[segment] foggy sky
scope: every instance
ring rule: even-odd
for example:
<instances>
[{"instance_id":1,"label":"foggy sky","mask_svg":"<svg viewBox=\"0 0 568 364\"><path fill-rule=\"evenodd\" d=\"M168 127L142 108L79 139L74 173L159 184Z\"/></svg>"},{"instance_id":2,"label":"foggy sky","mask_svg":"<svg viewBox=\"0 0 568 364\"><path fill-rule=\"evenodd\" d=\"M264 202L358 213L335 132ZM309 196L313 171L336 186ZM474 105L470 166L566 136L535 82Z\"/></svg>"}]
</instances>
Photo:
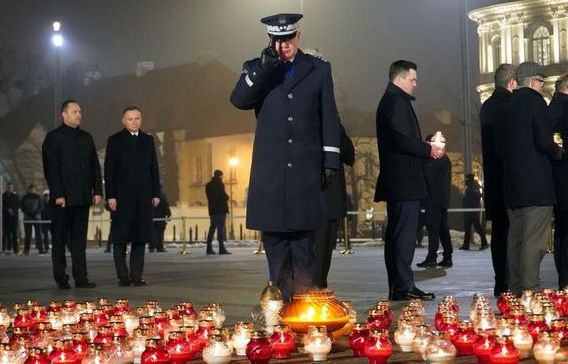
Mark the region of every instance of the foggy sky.
<instances>
[{"instance_id":1,"label":"foggy sky","mask_svg":"<svg viewBox=\"0 0 568 364\"><path fill-rule=\"evenodd\" d=\"M460 5L465 1L469 10L499 2L486 0L239 0L1 0L0 5L0 43L32 48L47 55L51 54L50 34L52 20L62 20L66 43L62 53L66 64L81 60L88 69L98 69L106 76L134 72L136 61L154 61L157 68L196 61L205 54L212 55L235 72L239 72L243 61L257 56L266 44L265 27L258 21L262 17L281 12L303 12L301 48L317 46L332 64L337 94L343 107L374 111L387 82L388 65L394 60L404 58L418 62L419 86L417 108L419 112L447 108L456 113L461 113L462 77L461 53L462 45L462 15ZM467 19L471 53L469 62L473 76L478 74L476 25ZM477 83L473 77L472 91Z\"/></svg>"}]
</instances>

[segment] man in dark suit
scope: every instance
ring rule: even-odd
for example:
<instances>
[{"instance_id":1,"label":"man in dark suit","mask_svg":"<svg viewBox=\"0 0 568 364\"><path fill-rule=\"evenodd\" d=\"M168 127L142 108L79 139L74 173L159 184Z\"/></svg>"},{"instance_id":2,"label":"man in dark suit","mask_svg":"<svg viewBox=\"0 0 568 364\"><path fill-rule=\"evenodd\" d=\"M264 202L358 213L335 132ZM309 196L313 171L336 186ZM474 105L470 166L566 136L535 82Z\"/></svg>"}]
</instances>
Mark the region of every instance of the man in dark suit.
<instances>
[{"instance_id":1,"label":"man in dark suit","mask_svg":"<svg viewBox=\"0 0 568 364\"><path fill-rule=\"evenodd\" d=\"M568 284L568 182L568 160L565 155L561 160L553 161L553 176L557 201L554 207L554 220L555 228L554 251L555 264L558 274L558 285L559 289L564 289ZM563 74L556 82L556 91L548 108L548 116L554 132L559 134L564 145L568 139L568 74Z\"/></svg>"},{"instance_id":2,"label":"man in dark suit","mask_svg":"<svg viewBox=\"0 0 568 364\"><path fill-rule=\"evenodd\" d=\"M51 207L53 240L52 245L52 257L54 278L60 289L69 289L69 277L66 273L66 263L65 252L66 244L69 240L72 262L72 273L76 288L91 288L96 287L95 283L88 280L86 264L86 245L89 210L91 204L98 205L102 199L102 181L99 161L92 136L80 128L82 116L80 104L72 99L63 103L61 108L63 123L60 127L48 133L43 143L42 150L43 168L50 192L50 203Z\"/></svg>"},{"instance_id":3,"label":"man in dark suit","mask_svg":"<svg viewBox=\"0 0 568 364\"><path fill-rule=\"evenodd\" d=\"M448 224L448 214L447 210L450 202L451 178L451 163L446 154L441 159L430 159L425 162L425 172L430 198L422 202L425 212L425 221L428 232L428 253L425 260L416 266L425 268L438 266L449 268L453 266L452 256L453 250ZM443 258L441 262L437 263L437 253L440 242L443 248ZM426 142L435 142L434 135L430 135L426 137Z\"/></svg>"},{"instance_id":4,"label":"man in dark suit","mask_svg":"<svg viewBox=\"0 0 568 364\"><path fill-rule=\"evenodd\" d=\"M124 108L122 119L124 127L121 131L109 137L107 144L104 167L106 195L109 208L112 214L111 232L113 245L113 254L117 276L119 280L119 286L128 286L133 283L136 287L148 284L143 278L145 243L152 241L152 208L157 206L160 201L160 182L156 151L153 137L141 131L142 117L140 109L134 105ZM129 241L131 245L130 260L130 271L126 263L126 252Z\"/></svg>"},{"instance_id":5,"label":"man in dark suit","mask_svg":"<svg viewBox=\"0 0 568 364\"><path fill-rule=\"evenodd\" d=\"M546 102L541 94L545 81L543 67L534 62L523 62L517 68L517 79L519 87L513 94L508 110L506 121L499 129L498 135L503 138L498 144L501 149L504 168L504 199L510 223L507 246L508 272L509 289L515 294L520 294L523 289L540 290L539 274L541 261L546 253L553 207L556 200L552 172L551 159L560 159L564 150L553 142L553 132L548 118Z\"/></svg>"},{"instance_id":6,"label":"man in dark suit","mask_svg":"<svg viewBox=\"0 0 568 364\"><path fill-rule=\"evenodd\" d=\"M502 139L496 135L498 125L504 123L507 116L507 108L517 84L515 68L512 64L502 64L497 69L494 76L495 90L492 94L483 104L480 111L481 133L484 179L484 197L486 218L491 221L491 247L492 261L495 274L494 296L498 296L508 288L506 271L507 259L506 253L507 249L507 238L509 222L503 199L503 162L496 150L496 141Z\"/></svg>"},{"instance_id":7,"label":"man in dark suit","mask_svg":"<svg viewBox=\"0 0 568 364\"><path fill-rule=\"evenodd\" d=\"M32 222L41 220L42 201L41 197L36 190L35 185L29 185L27 192L21 199L21 209L24 215L24 229L25 233L24 246L24 255L29 255L29 253L32 235L32 227L35 235L36 244L39 254L44 254L43 247L41 227L40 223L36 223Z\"/></svg>"},{"instance_id":8,"label":"man in dark suit","mask_svg":"<svg viewBox=\"0 0 568 364\"><path fill-rule=\"evenodd\" d=\"M264 18L260 21L266 25L270 43L262 52L260 57L245 62L242 73L231 95L231 102L239 109L254 109L257 119L247 207L247 228L262 231L270 275L286 299L290 299L293 293L313 287L312 271L313 251L312 231L326 227L327 221L322 190L322 181L336 173L339 167L339 119L335 101L330 63L321 59L304 53L298 48L300 37L298 21L302 18L302 14L279 14Z\"/></svg>"},{"instance_id":9,"label":"man in dark suit","mask_svg":"<svg viewBox=\"0 0 568 364\"><path fill-rule=\"evenodd\" d=\"M347 135L343 126L340 123L340 138L341 148L339 173L331 178L326 185L324 191L324 195L328 220L328 226L324 229L317 230L314 234L314 282L317 287L322 289L327 288L328 284L327 279L331 264L332 252L336 245L339 225L344 217L347 216L347 198L345 178L345 174L343 164L351 166L355 163L355 149L351 140Z\"/></svg>"},{"instance_id":10,"label":"man in dark suit","mask_svg":"<svg viewBox=\"0 0 568 364\"><path fill-rule=\"evenodd\" d=\"M210 218L210 225L207 237L207 243L206 254L210 255L215 254L212 246L212 242L215 231L217 231L219 254L232 254L226 250L224 243L226 239L226 230L225 223L227 214L229 211L228 203L229 197L226 192L222 179L223 179L223 172L220 170L215 170L212 179L206 185L206 194L208 202L208 210Z\"/></svg>"},{"instance_id":11,"label":"man in dark suit","mask_svg":"<svg viewBox=\"0 0 568 364\"><path fill-rule=\"evenodd\" d=\"M419 125L411 103L415 99L413 95L417 86L417 65L409 61L399 60L392 64L389 71L389 83L378 107L376 119L380 168L375 194L375 202L386 201L388 220L385 238L385 262L387 270L389 287L389 298L393 300L405 300L417 298L431 301L436 296L432 293L423 292L415 286L411 265L415 251L416 235L419 213L420 201L429 197L424 170L424 163L428 158L439 159L445 154L444 150L422 140Z\"/></svg>"},{"instance_id":12,"label":"man in dark suit","mask_svg":"<svg viewBox=\"0 0 568 364\"><path fill-rule=\"evenodd\" d=\"M471 241L473 240L472 228L477 232L480 237L481 243L479 250L483 250L488 248L488 245L486 237L486 232L484 226L480 221L480 213L477 211L466 211L464 214L464 240L462 246L458 249L463 250L470 250ZM465 177L465 188L462 200L462 204L464 208L472 208L479 209L481 206L482 193L480 185L473 174L467 174Z\"/></svg>"},{"instance_id":13,"label":"man in dark suit","mask_svg":"<svg viewBox=\"0 0 568 364\"><path fill-rule=\"evenodd\" d=\"M164 246L164 235L168 220L171 216L171 211L169 203L163 191L160 194L160 200L158 205L153 208L153 237L149 247L149 252L167 252Z\"/></svg>"}]
</instances>

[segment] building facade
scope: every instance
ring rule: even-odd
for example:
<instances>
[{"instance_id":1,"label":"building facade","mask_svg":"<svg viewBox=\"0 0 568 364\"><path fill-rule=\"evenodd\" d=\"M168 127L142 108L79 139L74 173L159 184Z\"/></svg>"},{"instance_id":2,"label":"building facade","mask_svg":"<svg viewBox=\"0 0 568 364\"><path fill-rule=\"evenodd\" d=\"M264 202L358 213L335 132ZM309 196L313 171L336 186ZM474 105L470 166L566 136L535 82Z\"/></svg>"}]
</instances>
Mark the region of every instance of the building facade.
<instances>
[{"instance_id":1,"label":"building facade","mask_svg":"<svg viewBox=\"0 0 568 364\"><path fill-rule=\"evenodd\" d=\"M498 66L503 63L508 63L516 65L526 61L534 61L544 66L546 75L546 82L544 92L545 97L549 100L554 91L554 83L559 76L568 71L568 0L523 0L481 8L469 12L468 17L477 23L477 29L479 40L479 61L480 83L477 88L481 102L485 101L494 90L493 73Z\"/></svg>"}]
</instances>

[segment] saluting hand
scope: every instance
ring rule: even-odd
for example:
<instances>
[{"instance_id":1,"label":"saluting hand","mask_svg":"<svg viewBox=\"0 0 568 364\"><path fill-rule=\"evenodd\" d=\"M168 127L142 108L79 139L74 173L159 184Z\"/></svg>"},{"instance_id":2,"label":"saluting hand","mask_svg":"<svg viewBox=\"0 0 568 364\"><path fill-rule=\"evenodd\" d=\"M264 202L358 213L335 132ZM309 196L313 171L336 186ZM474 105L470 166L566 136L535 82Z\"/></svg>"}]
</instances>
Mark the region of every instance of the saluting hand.
<instances>
[{"instance_id":1,"label":"saluting hand","mask_svg":"<svg viewBox=\"0 0 568 364\"><path fill-rule=\"evenodd\" d=\"M94 195L93 198L93 205L96 206L100 204L102 200L102 196L100 195Z\"/></svg>"},{"instance_id":2,"label":"saluting hand","mask_svg":"<svg viewBox=\"0 0 568 364\"><path fill-rule=\"evenodd\" d=\"M153 207L157 207L160 201L160 198L156 197L153 197L152 200L152 205Z\"/></svg>"},{"instance_id":3,"label":"saluting hand","mask_svg":"<svg viewBox=\"0 0 568 364\"><path fill-rule=\"evenodd\" d=\"M107 200L108 204L109 210L114 212L115 210L116 212L117 204L117 199L113 198L111 198Z\"/></svg>"}]
</instances>

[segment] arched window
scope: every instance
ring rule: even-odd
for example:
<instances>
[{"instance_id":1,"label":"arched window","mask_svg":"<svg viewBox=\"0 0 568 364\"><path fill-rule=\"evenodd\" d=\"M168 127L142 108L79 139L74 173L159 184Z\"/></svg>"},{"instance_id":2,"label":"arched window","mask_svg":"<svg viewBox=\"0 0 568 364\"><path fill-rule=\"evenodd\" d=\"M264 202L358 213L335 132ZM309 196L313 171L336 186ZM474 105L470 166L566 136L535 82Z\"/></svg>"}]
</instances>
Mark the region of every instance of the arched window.
<instances>
[{"instance_id":1,"label":"arched window","mask_svg":"<svg viewBox=\"0 0 568 364\"><path fill-rule=\"evenodd\" d=\"M546 65L550 64L550 34L548 28L545 26L538 26L534 31L532 35L532 41L533 61L538 63L542 65Z\"/></svg>"},{"instance_id":2,"label":"arched window","mask_svg":"<svg viewBox=\"0 0 568 364\"><path fill-rule=\"evenodd\" d=\"M493 68L494 70L498 68L498 66L502 63L501 60L501 38L500 36L496 36L492 38L491 42L492 48L492 52Z\"/></svg>"}]
</instances>

